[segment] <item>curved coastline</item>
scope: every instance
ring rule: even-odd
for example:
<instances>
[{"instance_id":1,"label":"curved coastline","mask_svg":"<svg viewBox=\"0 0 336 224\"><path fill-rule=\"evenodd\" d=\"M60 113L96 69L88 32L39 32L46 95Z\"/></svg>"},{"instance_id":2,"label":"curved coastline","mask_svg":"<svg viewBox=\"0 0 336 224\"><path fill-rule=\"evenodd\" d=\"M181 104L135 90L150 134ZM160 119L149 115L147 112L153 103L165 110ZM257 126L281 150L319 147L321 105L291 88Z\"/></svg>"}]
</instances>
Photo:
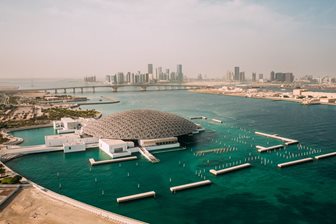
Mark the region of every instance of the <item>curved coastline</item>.
<instances>
[{"instance_id":1,"label":"curved coastline","mask_svg":"<svg viewBox=\"0 0 336 224\"><path fill-rule=\"evenodd\" d=\"M59 194L55 192L43 187L32 181L23 176L24 180L28 183L18 185L21 187L24 187L31 186L39 192L48 197L65 203L75 207L91 213L98 216L109 220L113 222L125 224L143 224L147 223L145 222L121 215L102 209L85 203L79 201L71 198L64 195ZM7 166L2 162L0 162L5 168L11 171L17 173Z\"/></svg>"},{"instance_id":2,"label":"curved coastline","mask_svg":"<svg viewBox=\"0 0 336 224\"><path fill-rule=\"evenodd\" d=\"M41 186L34 182L23 176L22 176L28 184L20 184L20 186L32 186L32 187L48 197L65 203L71 205L75 207L94 214L101 217L117 223L130 224L144 224L144 222L111 212L79 201L63 195L57 193ZM12 138L10 139L16 139L15 144L10 141L3 144L6 148L7 145L17 145L23 142L25 140L14 136L9 134L9 133L13 131L26 130L35 129L39 128L52 127L51 122L50 124L29 126L17 128L7 129L3 131ZM8 167L4 162L16 158L21 156L17 155L12 158L8 160L3 161L0 154L0 163L7 169L19 175L19 174ZM99 119L102 115L102 113L99 113L97 119Z\"/></svg>"}]
</instances>

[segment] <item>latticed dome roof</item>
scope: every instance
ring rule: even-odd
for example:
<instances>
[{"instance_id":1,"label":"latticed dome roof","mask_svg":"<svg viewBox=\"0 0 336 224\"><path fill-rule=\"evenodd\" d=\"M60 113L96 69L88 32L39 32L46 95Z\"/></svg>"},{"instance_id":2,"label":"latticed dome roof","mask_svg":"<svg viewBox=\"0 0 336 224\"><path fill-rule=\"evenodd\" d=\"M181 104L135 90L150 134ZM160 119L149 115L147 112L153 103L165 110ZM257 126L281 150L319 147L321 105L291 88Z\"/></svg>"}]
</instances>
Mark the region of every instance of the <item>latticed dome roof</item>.
<instances>
[{"instance_id":1,"label":"latticed dome roof","mask_svg":"<svg viewBox=\"0 0 336 224\"><path fill-rule=\"evenodd\" d=\"M89 122L83 129L83 133L96 137L101 138L122 139L129 140L150 139L170 137L174 137L189 134L198 128L193 122L171 113L163 112L152 110L132 110L128 111L115 113L96 121Z\"/></svg>"}]
</instances>

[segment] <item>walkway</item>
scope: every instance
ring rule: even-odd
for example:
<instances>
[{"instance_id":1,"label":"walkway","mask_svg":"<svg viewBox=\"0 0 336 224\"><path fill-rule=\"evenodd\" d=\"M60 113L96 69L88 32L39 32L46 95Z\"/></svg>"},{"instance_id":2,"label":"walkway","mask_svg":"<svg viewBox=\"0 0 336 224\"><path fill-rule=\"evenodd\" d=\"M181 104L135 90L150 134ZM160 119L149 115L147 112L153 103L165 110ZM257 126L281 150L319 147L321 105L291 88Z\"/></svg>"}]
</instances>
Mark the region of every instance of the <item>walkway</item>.
<instances>
[{"instance_id":1,"label":"walkway","mask_svg":"<svg viewBox=\"0 0 336 224\"><path fill-rule=\"evenodd\" d=\"M145 148L143 147L139 147L140 150L139 151L146 159L153 163L157 163L161 160L158 159L153 155Z\"/></svg>"}]
</instances>

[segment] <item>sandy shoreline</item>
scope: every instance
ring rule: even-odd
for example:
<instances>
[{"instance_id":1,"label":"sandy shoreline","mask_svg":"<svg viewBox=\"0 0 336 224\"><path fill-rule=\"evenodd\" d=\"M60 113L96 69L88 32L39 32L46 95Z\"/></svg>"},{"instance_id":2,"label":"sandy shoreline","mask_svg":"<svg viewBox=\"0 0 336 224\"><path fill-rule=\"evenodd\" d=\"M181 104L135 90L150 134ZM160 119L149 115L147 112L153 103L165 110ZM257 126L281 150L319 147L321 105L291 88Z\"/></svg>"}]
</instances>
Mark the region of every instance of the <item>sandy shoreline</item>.
<instances>
[{"instance_id":1,"label":"sandy shoreline","mask_svg":"<svg viewBox=\"0 0 336 224\"><path fill-rule=\"evenodd\" d=\"M0 218L0 224L15 224L19 223L32 224L43 224L47 223L60 224L67 224L74 223L89 224L93 223L102 224L110 224L115 222L73 206L67 203L49 197L33 187L26 187L19 191L9 203L5 207L0 209L1 213Z\"/></svg>"},{"instance_id":2,"label":"sandy shoreline","mask_svg":"<svg viewBox=\"0 0 336 224\"><path fill-rule=\"evenodd\" d=\"M191 92L202 94L210 94L217 95L230 96L247 98L258 99L270 100L277 101L282 101L293 102L297 103L302 104L303 101L301 99L287 98L286 98L271 96L263 95L265 96L256 96L254 95L248 96L248 93L244 92L224 92L220 90L216 89L200 89L196 90L191 90ZM328 103L318 102L317 105L324 105L335 106L336 104L334 103ZM311 104L314 105L316 104Z\"/></svg>"}]
</instances>

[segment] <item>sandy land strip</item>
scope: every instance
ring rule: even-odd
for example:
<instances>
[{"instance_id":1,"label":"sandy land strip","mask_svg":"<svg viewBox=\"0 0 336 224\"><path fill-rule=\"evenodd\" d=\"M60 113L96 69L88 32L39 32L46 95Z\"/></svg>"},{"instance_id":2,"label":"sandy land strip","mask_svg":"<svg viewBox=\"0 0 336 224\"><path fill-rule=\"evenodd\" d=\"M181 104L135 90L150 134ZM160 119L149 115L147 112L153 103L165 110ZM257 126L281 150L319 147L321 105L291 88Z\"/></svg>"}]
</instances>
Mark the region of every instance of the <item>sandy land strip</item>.
<instances>
[{"instance_id":1,"label":"sandy land strip","mask_svg":"<svg viewBox=\"0 0 336 224\"><path fill-rule=\"evenodd\" d=\"M110 224L115 222L108 220L79 208L73 206L64 202L57 200L47 196L39 191L33 187L28 187L22 189L9 203L6 207L0 209L0 224L16 224L20 223L31 224L44 224L48 223L57 224L73 224L77 223L86 224Z\"/></svg>"},{"instance_id":2,"label":"sandy land strip","mask_svg":"<svg viewBox=\"0 0 336 224\"><path fill-rule=\"evenodd\" d=\"M300 103L302 101L298 99L289 98L285 98L270 96L265 95L263 96L257 96L253 95L251 96L247 96L248 93L242 92L224 92L220 90L214 89L201 89L197 90L191 90L191 92L205 94L211 94L218 95L231 96L247 98L260 99L266 99L276 101L287 101Z\"/></svg>"}]
</instances>

